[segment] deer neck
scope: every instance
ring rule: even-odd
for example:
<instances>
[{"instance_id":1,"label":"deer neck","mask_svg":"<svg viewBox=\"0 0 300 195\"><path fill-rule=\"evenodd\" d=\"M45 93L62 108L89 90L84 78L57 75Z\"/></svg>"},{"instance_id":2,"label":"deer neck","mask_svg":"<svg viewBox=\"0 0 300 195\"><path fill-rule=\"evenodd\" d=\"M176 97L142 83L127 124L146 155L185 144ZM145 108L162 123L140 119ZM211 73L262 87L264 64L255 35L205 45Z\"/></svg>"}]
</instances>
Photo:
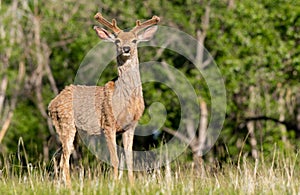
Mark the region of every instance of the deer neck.
<instances>
[{"instance_id":1,"label":"deer neck","mask_svg":"<svg viewBox=\"0 0 300 195\"><path fill-rule=\"evenodd\" d=\"M117 57L118 67L118 78L115 83L115 92L114 94L120 98L124 98L125 100L133 96L138 97L138 96L142 97L142 86L139 69L139 65L138 56L137 55L133 56L124 62L121 58Z\"/></svg>"},{"instance_id":2,"label":"deer neck","mask_svg":"<svg viewBox=\"0 0 300 195\"><path fill-rule=\"evenodd\" d=\"M142 86L139 69L139 64L137 56L136 57L128 60L122 64L119 64L118 69L119 76L115 82L115 86L114 91L112 98L112 103L113 101L112 108L113 114L121 129L126 130L126 126L131 124L133 120L139 118L142 113L144 109L143 97L142 90ZM119 63L119 59L118 62Z\"/></svg>"}]
</instances>

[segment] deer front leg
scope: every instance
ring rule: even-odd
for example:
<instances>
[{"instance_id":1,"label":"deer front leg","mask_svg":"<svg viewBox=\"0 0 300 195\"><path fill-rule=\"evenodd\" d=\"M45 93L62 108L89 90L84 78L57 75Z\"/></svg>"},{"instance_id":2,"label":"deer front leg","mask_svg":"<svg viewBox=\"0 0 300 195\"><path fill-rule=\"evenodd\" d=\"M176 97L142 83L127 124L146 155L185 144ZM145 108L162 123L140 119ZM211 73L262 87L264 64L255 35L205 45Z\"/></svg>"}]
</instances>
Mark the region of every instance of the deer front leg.
<instances>
[{"instance_id":1,"label":"deer front leg","mask_svg":"<svg viewBox=\"0 0 300 195\"><path fill-rule=\"evenodd\" d=\"M124 132L122 136L124 149L125 153L126 161L128 172L128 177L131 184L135 183L134 182L133 171L133 159L132 150L134 134L135 126L137 125L134 125L134 126L125 132Z\"/></svg>"},{"instance_id":2,"label":"deer front leg","mask_svg":"<svg viewBox=\"0 0 300 195\"><path fill-rule=\"evenodd\" d=\"M106 137L106 138L108 149L110 153L110 160L114 169L114 179L116 180L118 177L118 171L119 161L117 153L116 142L116 132L115 134L114 130L110 130L105 133Z\"/></svg>"}]
</instances>

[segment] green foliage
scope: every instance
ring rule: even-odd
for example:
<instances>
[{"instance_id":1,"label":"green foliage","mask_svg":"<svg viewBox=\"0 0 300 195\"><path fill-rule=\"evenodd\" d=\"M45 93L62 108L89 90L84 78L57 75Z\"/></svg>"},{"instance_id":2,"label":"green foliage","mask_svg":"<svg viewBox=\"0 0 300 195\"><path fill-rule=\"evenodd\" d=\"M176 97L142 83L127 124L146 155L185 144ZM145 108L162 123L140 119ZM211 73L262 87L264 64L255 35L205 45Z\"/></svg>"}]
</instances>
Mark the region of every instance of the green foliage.
<instances>
[{"instance_id":1,"label":"green foliage","mask_svg":"<svg viewBox=\"0 0 300 195\"><path fill-rule=\"evenodd\" d=\"M41 160L40 158L43 153L43 141L48 139L49 133L47 128L44 124L44 120L38 111L31 102L24 100L26 101L19 102L18 106L15 111L10 129L7 133L3 143L6 147L10 149L12 153L16 153L20 148L19 144L19 140L21 137L26 144L27 154L28 152L30 162L36 162L37 157ZM26 110L30 113L25 113Z\"/></svg>"}]
</instances>

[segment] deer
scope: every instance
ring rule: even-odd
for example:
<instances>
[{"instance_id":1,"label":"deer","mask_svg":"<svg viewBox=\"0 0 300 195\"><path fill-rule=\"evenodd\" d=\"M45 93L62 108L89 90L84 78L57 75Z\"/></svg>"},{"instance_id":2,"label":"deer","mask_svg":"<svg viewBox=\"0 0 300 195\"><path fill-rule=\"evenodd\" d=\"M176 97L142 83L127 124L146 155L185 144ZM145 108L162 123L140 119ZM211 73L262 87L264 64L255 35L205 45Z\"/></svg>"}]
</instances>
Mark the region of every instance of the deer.
<instances>
[{"instance_id":1,"label":"deer","mask_svg":"<svg viewBox=\"0 0 300 195\"><path fill-rule=\"evenodd\" d=\"M158 29L157 24L160 20L159 16L154 16L150 19L144 22L137 20L135 26L129 31L120 30L115 19L110 22L106 19L98 12L94 17L97 21L109 30L95 26L93 28L100 39L114 43L116 47L116 51L117 55L116 59L118 72L117 78L108 82L103 86L70 85L65 87L49 104L48 109L52 122L55 128L62 146L62 153L59 166L61 178L68 187L71 187L70 170L70 156L74 150L74 142L75 136L79 129L90 135L94 135L104 133L105 138L110 157L110 161L113 168L113 176L116 181L118 178L119 161L117 152L116 135L122 133L122 138L128 172L128 178L131 184L134 182L133 169L133 156L132 152L134 133L136 126L144 111L144 103L141 78L140 76L137 43L145 41L150 41ZM89 106L84 105L84 99L92 96L95 100L94 109L85 109ZM97 123L96 128L91 128L90 121Z\"/></svg>"}]
</instances>

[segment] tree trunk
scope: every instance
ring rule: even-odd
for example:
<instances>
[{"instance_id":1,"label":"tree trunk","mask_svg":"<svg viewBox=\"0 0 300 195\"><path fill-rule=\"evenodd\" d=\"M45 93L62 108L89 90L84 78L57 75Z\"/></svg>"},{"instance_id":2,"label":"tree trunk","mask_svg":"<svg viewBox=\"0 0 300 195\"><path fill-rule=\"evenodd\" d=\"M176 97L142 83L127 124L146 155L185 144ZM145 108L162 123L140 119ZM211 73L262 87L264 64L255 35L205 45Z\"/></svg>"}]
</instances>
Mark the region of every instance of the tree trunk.
<instances>
[{"instance_id":1,"label":"tree trunk","mask_svg":"<svg viewBox=\"0 0 300 195\"><path fill-rule=\"evenodd\" d=\"M228 9L233 9L235 5L235 4L234 0L228 0Z\"/></svg>"},{"instance_id":2,"label":"tree trunk","mask_svg":"<svg viewBox=\"0 0 300 195\"><path fill-rule=\"evenodd\" d=\"M296 103L297 101L296 106L296 115L297 127L297 131L300 131L300 94L298 91L298 94L296 96ZM299 134L300 132L296 132L296 134Z\"/></svg>"},{"instance_id":3,"label":"tree trunk","mask_svg":"<svg viewBox=\"0 0 300 195\"><path fill-rule=\"evenodd\" d=\"M193 153L193 161L195 169L195 173L199 174L200 177L204 177L206 175L205 172L204 162L202 156L200 156L196 153Z\"/></svg>"},{"instance_id":4,"label":"tree trunk","mask_svg":"<svg viewBox=\"0 0 300 195\"><path fill-rule=\"evenodd\" d=\"M0 66L1 74L3 75L0 75L2 78L1 77L0 92L0 116L1 116L4 106L4 102L6 94L7 87L8 83L8 78L6 72L8 65L8 57L6 55L2 56L1 54L1 68Z\"/></svg>"},{"instance_id":5,"label":"tree trunk","mask_svg":"<svg viewBox=\"0 0 300 195\"><path fill-rule=\"evenodd\" d=\"M198 158L199 156L202 160L203 152L203 151L205 147L207 134L208 116L207 104L200 96L199 100L201 113L199 117L200 117L200 121L198 129L198 136L196 140L193 152L194 152L197 158L193 158L196 159L195 165L196 164L198 164ZM204 44L209 26L210 18L210 7L206 6L204 15L202 16L201 21L201 30L198 29L196 33L197 37L198 44L197 45L196 62L196 66L201 69L204 69L207 64L209 64L210 59L204 59Z\"/></svg>"},{"instance_id":6,"label":"tree trunk","mask_svg":"<svg viewBox=\"0 0 300 195\"><path fill-rule=\"evenodd\" d=\"M18 97L21 86L22 83L25 75L25 65L23 61L22 60L19 64L19 68L18 77L16 81L16 86L14 90L13 95L10 101L9 108L9 112L2 127L0 134L0 143L1 143L10 125L17 102Z\"/></svg>"},{"instance_id":7,"label":"tree trunk","mask_svg":"<svg viewBox=\"0 0 300 195\"><path fill-rule=\"evenodd\" d=\"M206 102L204 100L200 100L200 107L201 111L200 118L200 122L198 131L197 150L197 155L199 156L203 156L203 150L204 150L206 145L205 144L207 136L208 117L208 113L207 106Z\"/></svg>"},{"instance_id":8,"label":"tree trunk","mask_svg":"<svg viewBox=\"0 0 300 195\"><path fill-rule=\"evenodd\" d=\"M279 89L279 94L278 105L279 121L285 121L285 113L286 111L285 106L285 102L284 98L285 90L281 89ZM287 130L285 125L281 124L279 126L281 133L281 138L282 142L286 145L288 145L287 140L288 142L287 137Z\"/></svg>"},{"instance_id":9,"label":"tree trunk","mask_svg":"<svg viewBox=\"0 0 300 195\"><path fill-rule=\"evenodd\" d=\"M258 159L257 141L255 133L255 122L253 121L248 121L247 123L247 127L250 139L251 151L252 156L254 159ZM254 86L250 86L249 93L250 93L249 96L250 96L249 101L248 115L251 116L255 116L255 98L256 100L255 88Z\"/></svg>"}]
</instances>

